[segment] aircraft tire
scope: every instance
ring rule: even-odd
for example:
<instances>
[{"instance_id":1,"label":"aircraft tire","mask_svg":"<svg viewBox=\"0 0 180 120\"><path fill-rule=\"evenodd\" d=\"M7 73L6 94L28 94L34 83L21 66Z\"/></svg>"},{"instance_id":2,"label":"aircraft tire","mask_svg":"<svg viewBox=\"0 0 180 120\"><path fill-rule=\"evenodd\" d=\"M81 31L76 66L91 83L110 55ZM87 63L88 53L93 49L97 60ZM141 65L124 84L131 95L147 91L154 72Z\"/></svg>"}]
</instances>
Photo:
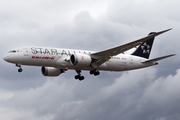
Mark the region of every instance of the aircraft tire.
<instances>
[{"instance_id":1,"label":"aircraft tire","mask_svg":"<svg viewBox=\"0 0 180 120\"><path fill-rule=\"evenodd\" d=\"M90 72L91 75L95 73L94 69L93 71L92 69Z\"/></svg>"},{"instance_id":2,"label":"aircraft tire","mask_svg":"<svg viewBox=\"0 0 180 120\"><path fill-rule=\"evenodd\" d=\"M22 72L23 71L21 67L20 69L19 67L18 72Z\"/></svg>"},{"instance_id":3,"label":"aircraft tire","mask_svg":"<svg viewBox=\"0 0 180 120\"><path fill-rule=\"evenodd\" d=\"M81 77L78 75L77 75L73 78L78 79Z\"/></svg>"},{"instance_id":4,"label":"aircraft tire","mask_svg":"<svg viewBox=\"0 0 180 120\"><path fill-rule=\"evenodd\" d=\"M100 73L101 72L97 71L93 74L96 76L100 74Z\"/></svg>"},{"instance_id":5,"label":"aircraft tire","mask_svg":"<svg viewBox=\"0 0 180 120\"><path fill-rule=\"evenodd\" d=\"M82 81L80 80L84 80L84 76L80 76L79 80Z\"/></svg>"}]
</instances>

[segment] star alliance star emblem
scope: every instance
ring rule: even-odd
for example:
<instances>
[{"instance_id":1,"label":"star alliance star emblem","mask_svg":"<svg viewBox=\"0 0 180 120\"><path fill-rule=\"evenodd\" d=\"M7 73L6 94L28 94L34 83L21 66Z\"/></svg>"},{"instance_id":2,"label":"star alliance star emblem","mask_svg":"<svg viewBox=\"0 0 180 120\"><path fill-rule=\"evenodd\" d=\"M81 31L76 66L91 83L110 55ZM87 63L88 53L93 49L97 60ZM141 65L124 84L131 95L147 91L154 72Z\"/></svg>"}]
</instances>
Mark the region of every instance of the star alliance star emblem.
<instances>
[{"instance_id":1,"label":"star alliance star emblem","mask_svg":"<svg viewBox=\"0 0 180 120\"><path fill-rule=\"evenodd\" d=\"M141 47L143 51L143 53L148 53L149 55L150 51L150 47L151 46L147 45L146 41Z\"/></svg>"}]
</instances>

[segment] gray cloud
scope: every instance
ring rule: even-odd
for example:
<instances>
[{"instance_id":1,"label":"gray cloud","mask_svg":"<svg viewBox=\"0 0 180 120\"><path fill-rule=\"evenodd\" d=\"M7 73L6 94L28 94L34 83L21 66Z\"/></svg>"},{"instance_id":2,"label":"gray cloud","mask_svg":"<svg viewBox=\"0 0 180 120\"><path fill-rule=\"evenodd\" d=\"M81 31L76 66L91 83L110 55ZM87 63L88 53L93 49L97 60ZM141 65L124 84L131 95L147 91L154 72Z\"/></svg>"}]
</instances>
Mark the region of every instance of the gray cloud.
<instances>
[{"instance_id":1,"label":"gray cloud","mask_svg":"<svg viewBox=\"0 0 180 120\"><path fill-rule=\"evenodd\" d=\"M74 119L79 120L101 119L106 120L112 119L117 120L121 119L128 120L137 120L141 119L148 120L180 120L179 114L180 108L178 103L180 99L178 94L179 88L179 77L180 73L179 66L179 35L180 27L178 12L179 14L179 1L175 0L167 0L161 1L153 0L141 1L137 0L129 1L115 0L111 1L107 0L85 1L79 0L75 2L70 0L66 1L61 0L43 1L24 1L20 0L16 1L8 0L10 1L0 1L0 31L1 49L0 54L3 58L7 51L16 47L32 45L39 46L45 46L63 48L69 48L93 50L98 51L112 47L138 39L145 36L152 31L159 31L170 28L174 29L156 38L154 44L150 58L153 58L174 53L178 55L159 62L158 66L126 72L101 72L101 75L96 77L90 75L87 71L82 71L86 79L82 82L74 80L75 71L70 70L58 77L53 78L49 77L45 77L41 75L40 67L27 67L23 66L24 72L19 75L15 66L0 59L0 118L5 120L9 119L18 120L22 119L31 120L39 120L44 119L57 120L61 119L66 120Z\"/></svg>"},{"instance_id":2,"label":"gray cloud","mask_svg":"<svg viewBox=\"0 0 180 120\"><path fill-rule=\"evenodd\" d=\"M2 108L5 106L11 110L11 108L15 108L15 110L21 112L23 110L25 113L30 111L38 117L54 116L53 119L116 119L156 119L179 119L179 115L178 115L180 107L179 105L173 103L178 103L179 98L178 93L179 89L178 84L179 86L179 69L174 76L170 75L165 78L161 76L157 78L156 69L150 68L145 69L147 70L139 70L130 72L126 72L121 75L121 77L116 78L114 82L108 85L103 86L92 93L82 92L84 89L84 85L87 85L86 82L80 83L71 79L73 81L61 81L57 78L48 81L41 86L34 88L24 89L26 90L12 91L9 93L11 97L7 100L2 100L0 105ZM133 78L137 75L136 79ZM86 91L91 88L88 88ZM78 97L83 96L85 97Z\"/></svg>"}]
</instances>

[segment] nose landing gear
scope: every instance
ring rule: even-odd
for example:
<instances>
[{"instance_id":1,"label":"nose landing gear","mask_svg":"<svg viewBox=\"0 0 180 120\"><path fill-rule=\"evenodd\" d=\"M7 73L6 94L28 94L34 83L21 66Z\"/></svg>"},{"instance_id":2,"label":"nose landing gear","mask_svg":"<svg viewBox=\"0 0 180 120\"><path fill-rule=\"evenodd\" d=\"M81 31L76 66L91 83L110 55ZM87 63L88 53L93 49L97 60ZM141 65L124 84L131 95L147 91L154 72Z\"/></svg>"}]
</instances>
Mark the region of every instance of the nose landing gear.
<instances>
[{"instance_id":1,"label":"nose landing gear","mask_svg":"<svg viewBox=\"0 0 180 120\"><path fill-rule=\"evenodd\" d=\"M18 72L22 72L23 70L24 69L20 68L19 67Z\"/></svg>"},{"instance_id":2,"label":"nose landing gear","mask_svg":"<svg viewBox=\"0 0 180 120\"><path fill-rule=\"evenodd\" d=\"M22 72L24 70L21 68L21 64L17 63L16 66L19 67L18 72Z\"/></svg>"}]
</instances>

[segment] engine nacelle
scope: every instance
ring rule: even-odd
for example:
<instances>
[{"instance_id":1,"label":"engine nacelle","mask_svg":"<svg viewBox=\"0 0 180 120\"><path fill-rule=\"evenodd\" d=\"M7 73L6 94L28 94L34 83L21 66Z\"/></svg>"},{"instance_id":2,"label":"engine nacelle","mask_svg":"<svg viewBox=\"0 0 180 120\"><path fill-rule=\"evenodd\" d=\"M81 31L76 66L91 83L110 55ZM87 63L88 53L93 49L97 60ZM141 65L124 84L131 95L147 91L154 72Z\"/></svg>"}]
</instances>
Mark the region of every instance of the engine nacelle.
<instances>
[{"instance_id":1,"label":"engine nacelle","mask_svg":"<svg viewBox=\"0 0 180 120\"><path fill-rule=\"evenodd\" d=\"M56 68L52 67L43 67L42 66L41 71L44 76L59 76L61 73L61 69Z\"/></svg>"},{"instance_id":2,"label":"engine nacelle","mask_svg":"<svg viewBox=\"0 0 180 120\"><path fill-rule=\"evenodd\" d=\"M70 62L72 65L85 66L89 66L91 64L92 60L92 59L89 55L80 53L74 53L76 54L72 54L70 57Z\"/></svg>"}]
</instances>

